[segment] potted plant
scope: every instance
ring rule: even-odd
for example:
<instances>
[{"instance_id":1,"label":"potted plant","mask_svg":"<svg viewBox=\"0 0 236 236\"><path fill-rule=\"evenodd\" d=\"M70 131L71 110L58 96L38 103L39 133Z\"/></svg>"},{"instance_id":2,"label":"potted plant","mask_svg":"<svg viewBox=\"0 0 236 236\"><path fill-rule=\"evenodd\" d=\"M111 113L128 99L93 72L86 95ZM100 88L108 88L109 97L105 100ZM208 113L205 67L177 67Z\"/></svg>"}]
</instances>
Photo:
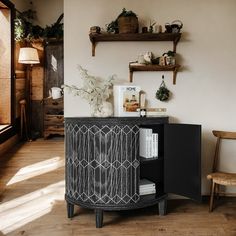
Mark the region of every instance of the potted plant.
<instances>
[{"instance_id":1,"label":"potted plant","mask_svg":"<svg viewBox=\"0 0 236 236\"><path fill-rule=\"evenodd\" d=\"M38 25L34 25L33 22L36 18L36 11L28 10L23 12L18 12L17 16L15 20L14 30L15 34L15 41L17 42L21 42L25 41L32 42L39 40L41 40L51 38L55 38L59 39L63 37L63 23L61 23L61 22L63 18L63 14L61 14L57 21L53 24L51 26L47 26L44 28Z\"/></svg>"},{"instance_id":2,"label":"potted plant","mask_svg":"<svg viewBox=\"0 0 236 236\"><path fill-rule=\"evenodd\" d=\"M110 89L113 84L113 81L115 77L115 75L110 76L108 79L104 80L98 77L88 74L88 71L80 66L78 66L79 71L81 75L81 78L83 82L83 86L81 87L80 88L74 85L63 85L62 88L67 90L68 92L72 92L75 96L79 96L84 99L87 100L90 106L91 112L91 116L100 117L107 117L112 116L113 113L112 104L106 100L110 97L112 90Z\"/></svg>"},{"instance_id":3,"label":"potted plant","mask_svg":"<svg viewBox=\"0 0 236 236\"><path fill-rule=\"evenodd\" d=\"M136 14L132 11L127 11L124 7L121 13L120 13L116 19L116 20L111 21L110 23L106 25L106 28L107 32L112 33L138 33L139 24L138 23L138 18Z\"/></svg>"},{"instance_id":4,"label":"potted plant","mask_svg":"<svg viewBox=\"0 0 236 236\"><path fill-rule=\"evenodd\" d=\"M169 65L175 65L175 54L177 54L173 51L169 51L165 53L162 55L166 57L166 64Z\"/></svg>"},{"instance_id":5,"label":"potted plant","mask_svg":"<svg viewBox=\"0 0 236 236\"><path fill-rule=\"evenodd\" d=\"M161 101L166 101L168 100L170 96L170 92L166 86L165 82L164 81L164 75L162 75L162 80L161 84L159 88L156 92L156 99L160 100Z\"/></svg>"},{"instance_id":6,"label":"potted plant","mask_svg":"<svg viewBox=\"0 0 236 236\"><path fill-rule=\"evenodd\" d=\"M119 15L117 19L118 26L119 32L120 33L138 33L139 26L138 19L137 15L132 11L127 11L124 7L122 11Z\"/></svg>"},{"instance_id":7,"label":"potted plant","mask_svg":"<svg viewBox=\"0 0 236 236\"><path fill-rule=\"evenodd\" d=\"M119 33L118 24L117 19L113 21L106 25L106 29L108 33Z\"/></svg>"}]
</instances>

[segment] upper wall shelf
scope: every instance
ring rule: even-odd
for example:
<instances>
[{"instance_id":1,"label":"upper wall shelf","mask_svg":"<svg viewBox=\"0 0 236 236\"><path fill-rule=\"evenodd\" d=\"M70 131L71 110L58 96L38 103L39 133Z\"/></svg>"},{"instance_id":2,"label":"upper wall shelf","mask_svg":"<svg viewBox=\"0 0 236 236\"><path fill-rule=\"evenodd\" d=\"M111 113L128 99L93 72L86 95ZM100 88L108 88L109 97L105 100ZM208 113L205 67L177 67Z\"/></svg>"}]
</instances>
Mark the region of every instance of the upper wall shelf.
<instances>
[{"instance_id":1,"label":"upper wall shelf","mask_svg":"<svg viewBox=\"0 0 236 236\"><path fill-rule=\"evenodd\" d=\"M176 48L177 44L181 37L181 33L144 33L124 34L115 34L103 33L99 34L95 33L90 33L89 35L91 43L92 43L92 56L95 56L95 50L96 44L97 42L116 41L172 41L173 43L173 51L176 52Z\"/></svg>"}]
</instances>

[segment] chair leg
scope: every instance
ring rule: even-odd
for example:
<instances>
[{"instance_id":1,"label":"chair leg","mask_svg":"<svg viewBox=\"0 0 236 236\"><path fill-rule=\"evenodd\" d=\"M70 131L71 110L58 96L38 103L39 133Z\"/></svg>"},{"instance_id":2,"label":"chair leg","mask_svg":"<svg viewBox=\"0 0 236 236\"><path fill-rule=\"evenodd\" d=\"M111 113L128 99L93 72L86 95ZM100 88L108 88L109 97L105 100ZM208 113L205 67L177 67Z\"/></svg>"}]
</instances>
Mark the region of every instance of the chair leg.
<instances>
[{"instance_id":1,"label":"chair leg","mask_svg":"<svg viewBox=\"0 0 236 236\"><path fill-rule=\"evenodd\" d=\"M216 184L216 199L219 200L220 186L219 184Z\"/></svg>"},{"instance_id":2,"label":"chair leg","mask_svg":"<svg viewBox=\"0 0 236 236\"><path fill-rule=\"evenodd\" d=\"M209 212L212 212L213 208L214 195L215 189L215 184L212 180L211 192L210 199Z\"/></svg>"}]
</instances>

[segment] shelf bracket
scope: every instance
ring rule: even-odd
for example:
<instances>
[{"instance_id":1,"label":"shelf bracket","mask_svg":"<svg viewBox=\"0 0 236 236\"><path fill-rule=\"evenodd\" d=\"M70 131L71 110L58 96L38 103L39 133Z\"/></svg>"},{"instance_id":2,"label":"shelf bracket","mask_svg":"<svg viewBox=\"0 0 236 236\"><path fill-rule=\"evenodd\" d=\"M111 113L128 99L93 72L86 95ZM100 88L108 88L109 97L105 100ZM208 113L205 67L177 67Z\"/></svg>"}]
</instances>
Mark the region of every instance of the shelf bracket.
<instances>
[{"instance_id":1,"label":"shelf bracket","mask_svg":"<svg viewBox=\"0 0 236 236\"><path fill-rule=\"evenodd\" d=\"M95 49L96 45L95 41L92 41L92 55L94 58L95 54Z\"/></svg>"},{"instance_id":2,"label":"shelf bracket","mask_svg":"<svg viewBox=\"0 0 236 236\"><path fill-rule=\"evenodd\" d=\"M173 84L175 85L176 84L176 80L177 74L179 67L175 67L175 68L173 72Z\"/></svg>"},{"instance_id":3,"label":"shelf bracket","mask_svg":"<svg viewBox=\"0 0 236 236\"><path fill-rule=\"evenodd\" d=\"M173 50L176 54L176 51L177 45L179 41L181 36L180 36L176 38L175 38L173 42Z\"/></svg>"},{"instance_id":4,"label":"shelf bracket","mask_svg":"<svg viewBox=\"0 0 236 236\"><path fill-rule=\"evenodd\" d=\"M134 70L130 69L129 78L129 82L132 83L133 81L133 71Z\"/></svg>"}]
</instances>

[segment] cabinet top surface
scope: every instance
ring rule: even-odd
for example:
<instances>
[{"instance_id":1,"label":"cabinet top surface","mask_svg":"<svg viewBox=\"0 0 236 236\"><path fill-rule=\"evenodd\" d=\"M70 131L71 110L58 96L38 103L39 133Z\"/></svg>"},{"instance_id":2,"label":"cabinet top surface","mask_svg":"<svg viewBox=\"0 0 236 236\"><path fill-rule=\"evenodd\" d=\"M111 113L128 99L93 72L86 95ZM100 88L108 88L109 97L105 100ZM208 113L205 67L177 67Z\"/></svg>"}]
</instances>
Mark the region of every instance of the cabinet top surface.
<instances>
[{"instance_id":1,"label":"cabinet top surface","mask_svg":"<svg viewBox=\"0 0 236 236\"><path fill-rule=\"evenodd\" d=\"M67 123L81 123L104 124L116 124L121 123L130 124L130 123L139 125L142 124L162 123L168 123L169 117L167 116L163 116L159 117L65 117L66 124Z\"/></svg>"},{"instance_id":2,"label":"cabinet top surface","mask_svg":"<svg viewBox=\"0 0 236 236\"><path fill-rule=\"evenodd\" d=\"M166 116L158 116L156 117L64 117L68 120L78 119L95 120L111 120L115 119L120 120L145 120L154 119L152 120L159 119L165 119L170 117Z\"/></svg>"}]
</instances>

